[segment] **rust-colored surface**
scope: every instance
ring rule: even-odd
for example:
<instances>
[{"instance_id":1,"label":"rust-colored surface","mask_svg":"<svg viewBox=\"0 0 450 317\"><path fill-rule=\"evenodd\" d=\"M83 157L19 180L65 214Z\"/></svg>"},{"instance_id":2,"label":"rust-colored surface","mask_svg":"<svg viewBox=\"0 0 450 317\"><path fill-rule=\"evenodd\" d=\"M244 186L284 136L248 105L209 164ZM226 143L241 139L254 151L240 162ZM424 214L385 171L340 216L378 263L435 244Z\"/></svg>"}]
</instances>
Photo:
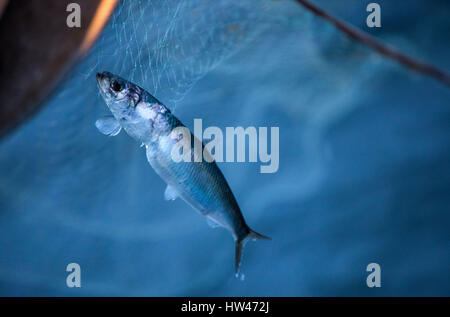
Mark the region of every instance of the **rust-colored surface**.
<instances>
[{"instance_id":1,"label":"rust-colored surface","mask_svg":"<svg viewBox=\"0 0 450 317\"><path fill-rule=\"evenodd\" d=\"M4 10L5 9L8 2L8 0L0 0L0 19L2 15Z\"/></svg>"},{"instance_id":2,"label":"rust-colored surface","mask_svg":"<svg viewBox=\"0 0 450 317\"><path fill-rule=\"evenodd\" d=\"M0 20L0 137L6 134L36 111L51 91L61 79L63 74L81 57L94 42L115 7L117 0L75 0L81 7L81 28L69 28L66 23L67 16L71 12L66 12L67 4L75 1L62 0L15 0L9 2Z\"/></svg>"}]
</instances>

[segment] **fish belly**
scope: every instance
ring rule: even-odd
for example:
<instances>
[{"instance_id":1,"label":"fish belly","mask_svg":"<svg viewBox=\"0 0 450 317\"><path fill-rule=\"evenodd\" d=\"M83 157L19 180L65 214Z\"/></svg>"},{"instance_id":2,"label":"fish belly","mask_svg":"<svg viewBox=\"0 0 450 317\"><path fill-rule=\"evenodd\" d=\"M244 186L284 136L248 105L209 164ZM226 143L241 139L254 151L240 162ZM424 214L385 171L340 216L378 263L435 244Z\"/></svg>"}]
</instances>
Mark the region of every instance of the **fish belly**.
<instances>
[{"instance_id":1,"label":"fish belly","mask_svg":"<svg viewBox=\"0 0 450 317\"><path fill-rule=\"evenodd\" d=\"M176 190L179 196L201 214L212 218L219 224L229 230L233 233L245 225L237 203L223 175L215 162L174 162L171 157L171 148L161 148L158 143L147 147L147 158L150 164L157 174L170 186Z\"/></svg>"}]
</instances>

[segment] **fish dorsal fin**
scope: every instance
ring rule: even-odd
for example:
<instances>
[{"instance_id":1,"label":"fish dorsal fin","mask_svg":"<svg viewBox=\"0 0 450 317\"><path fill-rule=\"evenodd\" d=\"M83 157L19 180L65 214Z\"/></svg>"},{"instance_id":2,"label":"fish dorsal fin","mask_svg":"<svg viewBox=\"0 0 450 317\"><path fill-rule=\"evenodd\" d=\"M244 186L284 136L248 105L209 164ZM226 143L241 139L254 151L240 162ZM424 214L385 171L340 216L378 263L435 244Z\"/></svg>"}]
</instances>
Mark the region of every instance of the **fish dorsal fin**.
<instances>
[{"instance_id":1,"label":"fish dorsal fin","mask_svg":"<svg viewBox=\"0 0 450 317\"><path fill-rule=\"evenodd\" d=\"M112 115L102 117L95 122L95 125L100 132L105 135L112 136L118 135L121 130L121 127L119 123Z\"/></svg>"},{"instance_id":2,"label":"fish dorsal fin","mask_svg":"<svg viewBox=\"0 0 450 317\"><path fill-rule=\"evenodd\" d=\"M164 195L165 200L175 200L179 195L177 191L172 187L169 185L168 185L165 190Z\"/></svg>"},{"instance_id":3,"label":"fish dorsal fin","mask_svg":"<svg viewBox=\"0 0 450 317\"><path fill-rule=\"evenodd\" d=\"M215 228L219 227L219 224L213 220L209 217L207 215L206 219L207 223L211 228Z\"/></svg>"}]
</instances>

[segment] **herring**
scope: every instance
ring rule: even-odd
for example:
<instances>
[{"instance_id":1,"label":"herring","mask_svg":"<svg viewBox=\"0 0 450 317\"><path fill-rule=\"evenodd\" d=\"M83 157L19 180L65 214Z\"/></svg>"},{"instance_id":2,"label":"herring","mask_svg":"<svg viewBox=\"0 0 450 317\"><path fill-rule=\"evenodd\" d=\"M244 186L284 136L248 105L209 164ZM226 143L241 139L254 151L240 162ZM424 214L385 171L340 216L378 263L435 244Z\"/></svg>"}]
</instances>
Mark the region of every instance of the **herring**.
<instances>
[{"instance_id":1,"label":"herring","mask_svg":"<svg viewBox=\"0 0 450 317\"><path fill-rule=\"evenodd\" d=\"M235 198L224 176L214 161L196 160L177 162L173 160L171 154L178 141L171 132L180 128L186 128L170 111L167 107L142 88L118 76L108 72L103 72L96 75L98 86L102 96L112 114L97 120L95 124L99 131L105 135L114 136L120 133L123 128L127 134L145 146L147 159L157 174L168 184L164 194L166 200L172 200L180 197L202 215L207 217L208 223L224 227L231 233L235 241L235 273L238 274L243 246L248 239L270 239L270 238L251 230L245 221ZM191 134L192 155L194 155L194 144L197 139Z\"/></svg>"}]
</instances>

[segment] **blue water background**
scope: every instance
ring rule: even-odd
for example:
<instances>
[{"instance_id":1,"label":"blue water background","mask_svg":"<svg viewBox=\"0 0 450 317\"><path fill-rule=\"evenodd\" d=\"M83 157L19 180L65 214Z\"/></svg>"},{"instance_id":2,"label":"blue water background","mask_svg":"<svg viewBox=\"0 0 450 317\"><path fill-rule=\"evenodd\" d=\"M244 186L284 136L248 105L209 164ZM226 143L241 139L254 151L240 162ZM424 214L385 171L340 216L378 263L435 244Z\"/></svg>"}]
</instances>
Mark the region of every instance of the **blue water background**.
<instances>
[{"instance_id":1,"label":"blue water background","mask_svg":"<svg viewBox=\"0 0 450 317\"><path fill-rule=\"evenodd\" d=\"M92 51L75 67L37 115L0 141L0 295L61 296L406 296L450 296L450 89L434 80L413 73L355 43L290 1L239 1L217 1L216 8L206 1L157 2L137 1L122 3ZM192 128L194 117L203 119L203 126L277 126L280 130L280 168L276 174L260 174L259 163L220 163L222 169L250 226L274 240L247 243L243 260L244 282L233 277L234 245L227 231L207 227L205 220L182 201L167 202L163 198L165 185L146 162L144 149L124 133L112 138L101 135L94 127L95 119L108 113L95 85L95 71L109 70L139 83L174 111L185 124ZM447 1L378 1L382 6L382 29L375 30L365 27L365 7L370 1L319 1L324 8L408 53L450 71L450 7ZM66 287L66 264L78 262L82 270L82 288ZM380 263L382 288L366 287L366 266L372 262Z\"/></svg>"}]
</instances>

